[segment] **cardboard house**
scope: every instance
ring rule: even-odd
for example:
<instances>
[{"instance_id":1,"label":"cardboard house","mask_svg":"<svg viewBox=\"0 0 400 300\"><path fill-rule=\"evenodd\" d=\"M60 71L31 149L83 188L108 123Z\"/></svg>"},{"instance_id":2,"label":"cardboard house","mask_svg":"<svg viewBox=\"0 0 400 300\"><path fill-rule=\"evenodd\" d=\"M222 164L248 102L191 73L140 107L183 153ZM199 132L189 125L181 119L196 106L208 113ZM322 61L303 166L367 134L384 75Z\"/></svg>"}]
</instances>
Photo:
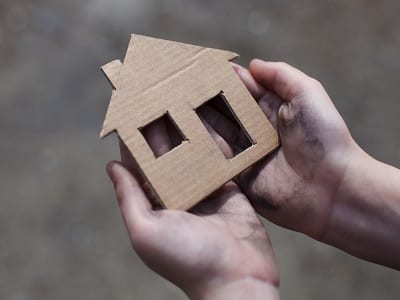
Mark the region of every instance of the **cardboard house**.
<instances>
[{"instance_id":1,"label":"cardboard house","mask_svg":"<svg viewBox=\"0 0 400 300\"><path fill-rule=\"evenodd\" d=\"M117 60L101 67L113 87L111 99L100 135L102 138L115 131L127 146L160 202L165 208L186 210L192 207L221 186L263 157L278 146L278 136L270 123L228 62L239 56L235 53L137 35L132 35L124 62ZM232 158L226 158L211 136L199 116L197 109L209 100L219 95L245 133L250 142L249 147ZM166 118L172 122L183 139L181 143L160 157L156 157L142 132L143 128L160 118Z\"/></svg>"}]
</instances>

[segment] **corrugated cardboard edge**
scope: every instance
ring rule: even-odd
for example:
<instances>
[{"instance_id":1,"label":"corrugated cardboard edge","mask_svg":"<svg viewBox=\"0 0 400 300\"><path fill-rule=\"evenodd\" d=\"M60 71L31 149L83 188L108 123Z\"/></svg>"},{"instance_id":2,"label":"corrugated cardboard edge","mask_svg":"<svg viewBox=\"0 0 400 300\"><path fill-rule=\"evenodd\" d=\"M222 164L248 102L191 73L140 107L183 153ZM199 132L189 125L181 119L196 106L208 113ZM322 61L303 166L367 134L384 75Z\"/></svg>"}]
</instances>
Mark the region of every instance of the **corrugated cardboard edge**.
<instances>
[{"instance_id":1,"label":"corrugated cardboard edge","mask_svg":"<svg viewBox=\"0 0 400 300\"><path fill-rule=\"evenodd\" d=\"M187 48L188 49L193 52L192 60L195 61L202 55L211 51L217 55L221 61L224 60L227 64L227 61L231 61L239 56L238 54L231 52L222 50L207 48L174 42L156 39L153 40L157 41L161 41L165 42L172 43L179 49L181 47L185 47L185 52ZM119 60L115 60L105 65L101 68L103 72L107 78L110 82L113 88L113 98L118 95L118 91L120 76L127 76L122 74L120 74L122 69L123 65ZM112 124L106 124L107 118L108 120L108 115L112 113L112 101L110 101L109 107L107 111L106 118L100 136L102 138L115 131L123 141L123 138L118 131L119 126ZM275 135L271 135L272 140L270 140L268 144L270 148L266 152L264 156L260 156L260 151L256 151L258 154L251 159L251 163L254 163L262 158L279 145L278 137L275 131ZM128 48L128 51L124 61L125 64L129 51L132 51L131 47L135 45L134 43L138 42L142 39L148 40L154 38L150 38L137 35L132 35L132 38ZM173 77L177 76L181 73L186 72L191 65L192 67L192 63L189 63L187 67L184 65L168 75L169 77ZM178 202L178 205L174 204L173 207L181 209L187 209L191 207L196 203L189 202L185 204L184 199L183 202ZM132 144L132 141L129 141L128 145L127 145L131 152L138 147L143 147L138 140ZM150 179L146 177L146 172L142 171L144 177L148 179L149 184L156 195L160 196L157 192L157 190ZM210 192L214 191L218 187L214 184L212 184L213 188L207 188L207 195L200 196L203 198L207 196ZM243 85L236 73L234 78L237 78L232 81L236 84ZM226 179L226 175L224 177L226 181L221 182L221 176L218 182L220 187L224 182L227 182L232 179ZM140 96L137 100L140 98L142 93L146 92L146 90L143 90L139 93L135 93L135 96ZM165 78L161 81L156 82L156 85L164 84ZM147 88L149 90L157 87L154 85ZM124 101L128 101L130 100L119 99L121 104L123 100ZM170 151L175 153L175 155L179 155L177 151ZM123 124L123 121L118 121L118 124ZM126 87L127 82L121 84ZM139 110L141 106L137 106L136 109ZM175 161L179 161L179 156L175 156L178 160ZM265 128L266 131L270 130L269 128ZM203 76L201 72L198 76ZM115 116L110 119L115 120ZM139 60L139 64L143 65ZM246 88L247 95L249 93ZM196 171L192 170L188 173ZM249 161L249 158L244 160ZM243 96L245 94L239 93ZM127 135L125 137L131 138ZM233 86L230 83L229 86ZM122 97L126 97L123 94ZM198 195L195 197L199 198ZM220 71L218 69L218 74ZM257 108L261 111L259 107ZM265 120L267 118L264 116ZM209 186L209 183L206 184ZM232 69L232 73L234 73ZM233 95L231 92L231 96ZM242 161L243 166L243 158ZM201 199L197 199L197 201ZM237 174L233 175L236 176ZM143 157L142 160L143 163Z\"/></svg>"}]
</instances>

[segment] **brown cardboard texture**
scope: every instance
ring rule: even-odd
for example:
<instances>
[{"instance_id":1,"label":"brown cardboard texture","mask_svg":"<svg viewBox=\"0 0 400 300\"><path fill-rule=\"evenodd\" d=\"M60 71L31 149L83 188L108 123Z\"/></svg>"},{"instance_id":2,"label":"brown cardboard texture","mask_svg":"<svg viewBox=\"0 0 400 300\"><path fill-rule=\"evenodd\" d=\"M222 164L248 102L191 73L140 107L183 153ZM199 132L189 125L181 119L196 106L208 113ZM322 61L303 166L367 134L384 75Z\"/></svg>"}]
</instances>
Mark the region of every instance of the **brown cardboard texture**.
<instances>
[{"instance_id":1,"label":"brown cardboard texture","mask_svg":"<svg viewBox=\"0 0 400 300\"><path fill-rule=\"evenodd\" d=\"M278 146L278 135L255 101L234 71L229 61L237 57L236 53L137 35L132 35L126 56L123 63L117 60L101 67L113 87L111 99L100 136L104 137L115 130L131 152L138 165L165 208L186 210L192 207L218 188L263 157ZM214 141L199 117L197 110L201 105L219 94L252 143L248 148L231 159L227 159ZM169 118L183 137L183 142L162 156L156 158L140 129L161 117Z\"/></svg>"}]
</instances>

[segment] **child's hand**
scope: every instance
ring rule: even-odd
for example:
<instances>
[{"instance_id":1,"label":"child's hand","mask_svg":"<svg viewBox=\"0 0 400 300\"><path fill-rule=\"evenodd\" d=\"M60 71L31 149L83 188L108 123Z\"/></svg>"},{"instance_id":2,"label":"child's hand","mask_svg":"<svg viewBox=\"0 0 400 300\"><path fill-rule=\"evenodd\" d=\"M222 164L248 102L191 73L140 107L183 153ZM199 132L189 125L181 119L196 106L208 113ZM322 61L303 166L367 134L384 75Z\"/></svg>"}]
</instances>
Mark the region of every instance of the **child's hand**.
<instances>
[{"instance_id":1,"label":"child's hand","mask_svg":"<svg viewBox=\"0 0 400 300\"><path fill-rule=\"evenodd\" d=\"M259 213L279 225L301 232L335 246L361 258L400 269L400 243L398 237L400 230L400 170L376 161L359 148L352 138L347 127L320 83L294 68L284 63L265 62L256 60L251 63L249 71L237 65L234 68L279 133L281 141L281 147L265 159L241 174L238 178L239 185ZM222 148L230 147L223 140L234 141L241 137L225 129L233 127L226 124L228 120L216 110L209 110L206 118L220 135L218 140Z\"/></svg>"},{"instance_id":2,"label":"child's hand","mask_svg":"<svg viewBox=\"0 0 400 300\"><path fill-rule=\"evenodd\" d=\"M107 166L107 170L114 184L122 215L134 249L149 267L184 290L189 297L195 299L258 299L278 299L278 275L269 238L263 226L247 199L233 182L228 183L208 199L197 206L190 212L171 210L154 210L139 183L141 179L129 150L121 142L121 151L122 163L112 162ZM156 150L163 153L169 150L166 130L161 123L157 128L148 133L149 141Z\"/></svg>"},{"instance_id":3,"label":"child's hand","mask_svg":"<svg viewBox=\"0 0 400 300\"><path fill-rule=\"evenodd\" d=\"M321 85L317 81L288 65L283 63L264 62L256 59L251 64L249 71L237 65L234 68L275 128L278 130L282 146L275 152L262 161L239 176L238 181L240 186L259 213L278 224L294 230L302 232L319 239L323 235L327 225L332 204L332 200L346 170L347 163L352 155L355 145L349 132L344 122ZM212 125L219 134L225 139L235 140L230 132L225 131L227 120L215 110L209 112L208 120L216 120Z\"/></svg>"}]
</instances>

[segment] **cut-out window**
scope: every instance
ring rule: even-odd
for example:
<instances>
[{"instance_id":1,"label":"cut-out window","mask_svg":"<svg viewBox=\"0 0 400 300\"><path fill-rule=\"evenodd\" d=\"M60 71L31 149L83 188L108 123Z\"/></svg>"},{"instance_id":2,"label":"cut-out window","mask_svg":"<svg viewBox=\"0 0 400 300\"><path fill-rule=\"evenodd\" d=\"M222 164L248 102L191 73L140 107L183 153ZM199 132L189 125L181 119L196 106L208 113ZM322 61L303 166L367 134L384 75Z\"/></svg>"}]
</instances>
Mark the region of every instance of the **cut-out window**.
<instances>
[{"instance_id":1,"label":"cut-out window","mask_svg":"<svg viewBox=\"0 0 400 300\"><path fill-rule=\"evenodd\" d=\"M186 139L181 130L177 126L173 120L168 112L167 113L156 119L147 125L139 129L142 134L146 140L156 158L160 157L180 145Z\"/></svg>"},{"instance_id":2,"label":"cut-out window","mask_svg":"<svg viewBox=\"0 0 400 300\"><path fill-rule=\"evenodd\" d=\"M255 144L229 105L225 98L225 97L222 91L221 93L206 102L196 109L195 110L201 120L213 139L227 159L234 157L248 148ZM225 145L215 133L216 133L226 141ZM230 146L230 150L226 145L226 144Z\"/></svg>"}]
</instances>

